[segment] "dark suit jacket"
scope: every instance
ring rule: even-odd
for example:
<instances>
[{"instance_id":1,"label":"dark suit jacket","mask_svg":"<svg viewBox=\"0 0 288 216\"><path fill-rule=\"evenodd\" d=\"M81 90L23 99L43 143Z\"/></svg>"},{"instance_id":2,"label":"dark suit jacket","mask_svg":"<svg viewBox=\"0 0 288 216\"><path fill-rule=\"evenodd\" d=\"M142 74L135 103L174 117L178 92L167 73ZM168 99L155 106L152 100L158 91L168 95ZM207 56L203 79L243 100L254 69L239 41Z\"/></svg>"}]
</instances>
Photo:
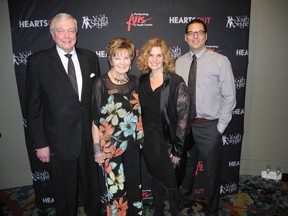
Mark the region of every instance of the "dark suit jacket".
<instances>
[{"instance_id":1,"label":"dark suit jacket","mask_svg":"<svg viewBox=\"0 0 288 216\"><path fill-rule=\"evenodd\" d=\"M50 153L59 159L64 160L76 160L79 156L82 143L86 144L89 152L93 152L92 144L91 125L91 97L92 82L96 77L100 76L100 71L98 58L94 52L88 50L76 48L76 52L79 60L83 82L81 100L80 102L77 95L74 91L71 83L58 54L55 45L53 48L41 51L30 56L28 62L26 76L26 86L25 99L26 105L25 109L27 124L28 141L36 150L50 145ZM96 75L91 79L91 74Z\"/></svg>"}]
</instances>

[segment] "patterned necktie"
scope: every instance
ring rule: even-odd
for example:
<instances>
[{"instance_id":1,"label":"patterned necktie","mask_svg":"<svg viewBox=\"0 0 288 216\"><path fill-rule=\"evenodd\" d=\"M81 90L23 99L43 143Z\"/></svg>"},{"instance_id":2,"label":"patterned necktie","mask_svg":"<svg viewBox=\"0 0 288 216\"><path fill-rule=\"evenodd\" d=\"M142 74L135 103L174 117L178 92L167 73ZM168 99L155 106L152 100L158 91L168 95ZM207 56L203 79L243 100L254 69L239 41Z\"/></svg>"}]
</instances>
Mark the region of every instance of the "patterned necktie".
<instances>
[{"instance_id":1,"label":"patterned necktie","mask_svg":"<svg viewBox=\"0 0 288 216\"><path fill-rule=\"evenodd\" d=\"M196 116L197 115L196 110L196 80L197 62L197 58L195 54L194 53L193 58L190 68L188 80L188 87L191 100L191 116L193 120Z\"/></svg>"},{"instance_id":2,"label":"patterned necktie","mask_svg":"<svg viewBox=\"0 0 288 216\"><path fill-rule=\"evenodd\" d=\"M72 54L65 54L65 55L68 59L68 76L70 79L72 85L74 89L78 96L78 91L77 82L75 70L74 64L72 60Z\"/></svg>"}]
</instances>

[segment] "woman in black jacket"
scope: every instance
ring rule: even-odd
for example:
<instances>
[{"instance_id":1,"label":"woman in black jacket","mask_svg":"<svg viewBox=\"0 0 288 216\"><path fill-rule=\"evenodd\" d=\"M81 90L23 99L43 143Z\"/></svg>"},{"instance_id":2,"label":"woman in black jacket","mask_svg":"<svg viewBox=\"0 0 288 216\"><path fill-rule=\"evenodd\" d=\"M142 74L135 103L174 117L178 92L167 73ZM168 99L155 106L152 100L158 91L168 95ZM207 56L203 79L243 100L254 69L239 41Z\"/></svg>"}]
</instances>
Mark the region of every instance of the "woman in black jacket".
<instances>
[{"instance_id":1,"label":"woman in black jacket","mask_svg":"<svg viewBox=\"0 0 288 216\"><path fill-rule=\"evenodd\" d=\"M147 168L152 177L152 191L154 203L154 215L163 215L165 194L167 191L172 214L173 215L180 215L179 204L179 194L177 180L175 173L175 167L179 165L183 152L184 142L189 126L189 106L190 102L187 88L183 79L175 73L174 60L167 45L164 40L158 38L154 38L147 41L141 50L141 53L137 61L138 69L144 74L140 77L139 88L139 98L141 106L144 135L144 143L142 151Z\"/></svg>"}]
</instances>

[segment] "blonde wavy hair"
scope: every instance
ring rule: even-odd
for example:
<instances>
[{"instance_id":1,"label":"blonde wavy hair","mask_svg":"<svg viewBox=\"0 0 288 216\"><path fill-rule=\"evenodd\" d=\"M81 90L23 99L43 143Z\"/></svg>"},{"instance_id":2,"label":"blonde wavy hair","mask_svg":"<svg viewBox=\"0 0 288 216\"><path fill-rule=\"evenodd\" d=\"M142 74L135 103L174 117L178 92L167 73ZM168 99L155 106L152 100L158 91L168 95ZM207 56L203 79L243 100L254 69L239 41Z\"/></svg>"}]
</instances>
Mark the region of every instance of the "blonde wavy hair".
<instances>
[{"instance_id":1,"label":"blonde wavy hair","mask_svg":"<svg viewBox=\"0 0 288 216\"><path fill-rule=\"evenodd\" d=\"M106 48L107 56L109 62L111 65L112 57L114 57L118 54L121 53L122 50L128 50L129 55L131 59L131 63L132 62L135 56L135 46L131 40L126 38L113 38L108 44Z\"/></svg>"},{"instance_id":2,"label":"blonde wavy hair","mask_svg":"<svg viewBox=\"0 0 288 216\"><path fill-rule=\"evenodd\" d=\"M151 70L148 65L148 57L153 47L159 47L161 48L164 59L163 67L163 71L166 72L175 73L175 67L174 60L171 53L170 49L167 45L163 39L157 38L153 38L149 40L148 40L141 49L141 52L137 60L137 66L140 71L144 74L150 73L152 71Z\"/></svg>"}]
</instances>

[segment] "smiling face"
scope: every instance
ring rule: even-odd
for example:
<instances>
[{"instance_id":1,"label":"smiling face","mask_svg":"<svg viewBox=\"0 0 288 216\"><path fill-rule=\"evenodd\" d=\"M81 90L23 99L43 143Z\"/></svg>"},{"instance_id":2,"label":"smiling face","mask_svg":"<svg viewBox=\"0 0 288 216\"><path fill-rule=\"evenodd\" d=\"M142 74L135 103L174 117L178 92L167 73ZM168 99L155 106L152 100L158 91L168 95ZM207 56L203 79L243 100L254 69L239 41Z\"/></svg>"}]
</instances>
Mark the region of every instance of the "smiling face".
<instances>
[{"instance_id":1,"label":"smiling face","mask_svg":"<svg viewBox=\"0 0 288 216\"><path fill-rule=\"evenodd\" d=\"M125 73L129 71L132 61L131 57L130 56L129 51L126 49L119 49L115 54L115 56L112 56L111 60L111 64L114 70L119 73Z\"/></svg>"},{"instance_id":2,"label":"smiling face","mask_svg":"<svg viewBox=\"0 0 288 216\"><path fill-rule=\"evenodd\" d=\"M162 53L161 47L152 47L151 51L148 55L148 65L152 72L153 71L158 71L163 72L163 69L164 57Z\"/></svg>"},{"instance_id":3,"label":"smiling face","mask_svg":"<svg viewBox=\"0 0 288 216\"><path fill-rule=\"evenodd\" d=\"M190 25L189 26L185 35L185 40L187 43L190 49L193 53L197 53L203 49L207 40L207 33L205 31L204 26L200 23L194 23ZM191 34L191 32L197 32L199 31L204 31L205 33L202 35L195 33ZM189 33L190 31L190 35Z\"/></svg>"},{"instance_id":4,"label":"smiling face","mask_svg":"<svg viewBox=\"0 0 288 216\"><path fill-rule=\"evenodd\" d=\"M53 39L58 46L67 53L70 53L75 45L77 40L76 25L73 19L71 18L63 20L55 20L53 32L52 30L51 32Z\"/></svg>"}]
</instances>

